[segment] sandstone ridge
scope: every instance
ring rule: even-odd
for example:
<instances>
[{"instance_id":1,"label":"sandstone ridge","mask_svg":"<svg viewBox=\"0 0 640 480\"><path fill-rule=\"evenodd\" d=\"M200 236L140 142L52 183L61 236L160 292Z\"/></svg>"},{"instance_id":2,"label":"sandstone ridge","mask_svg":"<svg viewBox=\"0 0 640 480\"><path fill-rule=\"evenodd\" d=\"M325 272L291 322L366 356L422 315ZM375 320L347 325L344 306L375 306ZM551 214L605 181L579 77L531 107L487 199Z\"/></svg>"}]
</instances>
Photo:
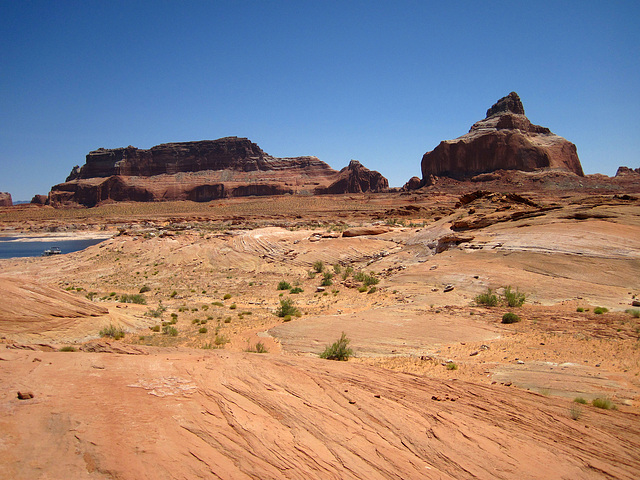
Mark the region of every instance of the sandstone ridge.
<instances>
[{"instance_id":1,"label":"sandstone ridge","mask_svg":"<svg viewBox=\"0 0 640 480\"><path fill-rule=\"evenodd\" d=\"M377 172L366 169L357 161L339 172L314 156L279 158L271 156L247 138L226 137L213 140L160 144L149 149L139 149L132 146L124 148L94 150L87 155L85 165L74 167L64 183L54 186L49 195L49 204L59 206L78 204L92 206L107 201L157 201L180 200L205 201L229 197L293 194L303 194L380 192L388 188L388 181Z\"/></svg>"},{"instance_id":2,"label":"sandstone ridge","mask_svg":"<svg viewBox=\"0 0 640 480\"><path fill-rule=\"evenodd\" d=\"M517 93L513 92L502 98L488 110L486 118L475 123L467 134L452 140L443 141L432 151L428 152L423 156L421 166L424 184L431 184L433 177L448 177L461 180L470 178L480 174L502 170L532 171L543 168L556 169L573 173L579 176L584 175L574 144L559 136L552 133L548 128L532 124L525 115L523 105Z\"/></svg>"}]
</instances>

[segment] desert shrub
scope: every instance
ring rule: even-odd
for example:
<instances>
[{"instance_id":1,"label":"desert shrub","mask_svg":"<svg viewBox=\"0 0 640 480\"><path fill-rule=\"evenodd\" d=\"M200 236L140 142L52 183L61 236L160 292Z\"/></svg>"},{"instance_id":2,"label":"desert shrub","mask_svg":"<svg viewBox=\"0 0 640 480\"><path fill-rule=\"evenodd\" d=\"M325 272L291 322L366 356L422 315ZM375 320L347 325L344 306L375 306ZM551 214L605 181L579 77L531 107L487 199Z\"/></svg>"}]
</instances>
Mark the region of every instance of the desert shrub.
<instances>
[{"instance_id":1,"label":"desert shrub","mask_svg":"<svg viewBox=\"0 0 640 480\"><path fill-rule=\"evenodd\" d=\"M489 287L486 292L482 294L477 295L474 300L477 305L488 306L496 306L498 303L498 299L496 295L492 293L492 291Z\"/></svg>"},{"instance_id":2,"label":"desert shrub","mask_svg":"<svg viewBox=\"0 0 640 480\"><path fill-rule=\"evenodd\" d=\"M574 398L573 402L581 404L587 404L587 400L582 397L577 397L575 398Z\"/></svg>"},{"instance_id":3,"label":"desert shrub","mask_svg":"<svg viewBox=\"0 0 640 480\"><path fill-rule=\"evenodd\" d=\"M162 329L164 334L166 334L170 336L177 336L178 334L178 330L174 327L169 325L165 325Z\"/></svg>"},{"instance_id":4,"label":"desert shrub","mask_svg":"<svg viewBox=\"0 0 640 480\"><path fill-rule=\"evenodd\" d=\"M97 294L97 292L89 292L84 296L88 299L92 301Z\"/></svg>"},{"instance_id":5,"label":"desert shrub","mask_svg":"<svg viewBox=\"0 0 640 480\"><path fill-rule=\"evenodd\" d=\"M206 327L202 327L197 331L201 334L205 334L208 331Z\"/></svg>"},{"instance_id":6,"label":"desert shrub","mask_svg":"<svg viewBox=\"0 0 640 480\"><path fill-rule=\"evenodd\" d=\"M579 313L580 313L584 312L584 308L582 307L577 307L576 311Z\"/></svg>"},{"instance_id":7,"label":"desert shrub","mask_svg":"<svg viewBox=\"0 0 640 480\"><path fill-rule=\"evenodd\" d=\"M218 334L217 334L214 340L215 345L220 346L224 345L229 342L229 340L226 336Z\"/></svg>"},{"instance_id":8,"label":"desert shrub","mask_svg":"<svg viewBox=\"0 0 640 480\"><path fill-rule=\"evenodd\" d=\"M375 293L377 291L377 287L373 286L374 287L371 287L367 293L370 294Z\"/></svg>"},{"instance_id":9,"label":"desert shrub","mask_svg":"<svg viewBox=\"0 0 640 480\"><path fill-rule=\"evenodd\" d=\"M172 319L176 319L177 321L178 315L178 314L174 312L175 313L171 313L171 317Z\"/></svg>"},{"instance_id":10,"label":"desert shrub","mask_svg":"<svg viewBox=\"0 0 640 480\"><path fill-rule=\"evenodd\" d=\"M201 306L201 308L203 311L207 311L209 307L209 306L205 304Z\"/></svg>"},{"instance_id":11,"label":"desert shrub","mask_svg":"<svg viewBox=\"0 0 640 480\"><path fill-rule=\"evenodd\" d=\"M624 312L631 315L635 318L640 318L640 310L638 309L628 309Z\"/></svg>"},{"instance_id":12,"label":"desert shrub","mask_svg":"<svg viewBox=\"0 0 640 480\"><path fill-rule=\"evenodd\" d=\"M342 274L342 279L345 280L353 273L353 267L349 266L348 267L347 266Z\"/></svg>"},{"instance_id":13,"label":"desert shrub","mask_svg":"<svg viewBox=\"0 0 640 480\"><path fill-rule=\"evenodd\" d=\"M287 315L294 316L299 316L300 314L299 310L295 306L293 300L289 298L285 299L280 299L280 306L276 310L276 315L279 317L286 317Z\"/></svg>"},{"instance_id":14,"label":"desert shrub","mask_svg":"<svg viewBox=\"0 0 640 480\"><path fill-rule=\"evenodd\" d=\"M293 294L298 294L303 292L304 290L300 287L293 287L295 288L291 288L290 293Z\"/></svg>"},{"instance_id":15,"label":"desert shrub","mask_svg":"<svg viewBox=\"0 0 640 480\"><path fill-rule=\"evenodd\" d=\"M610 399L606 398L596 398L592 400L592 405L597 408L605 409L609 410L610 409L616 409L615 405Z\"/></svg>"},{"instance_id":16,"label":"desert shrub","mask_svg":"<svg viewBox=\"0 0 640 480\"><path fill-rule=\"evenodd\" d=\"M569 413L570 417L574 420L578 420L582 414L582 409L578 406L580 405L573 404L569 409Z\"/></svg>"},{"instance_id":17,"label":"desert shrub","mask_svg":"<svg viewBox=\"0 0 640 480\"><path fill-rule=\"evenodd\" d=\"M150 327L150 330L154 332L159 332L160 330L160 325L156 325L152 327Z\"/></svg>"},{"instance_id":18,"label":"desert shrub","mask_svg":"<svg viewBox=\"0 0 640 480\"><path fill-rule=\"evenodd\" d=\"M362 293L368 290L368 287L364 285L363 285L358 288L358 290L361 294Z\"/></svg>"},{"instance_id":19,"label":"desert shrub","mask_svg":"<svg viewBox=\"0 0 640 480\"><path fill-rule=\"evenodd\" d=\"M291 284L284 280L283 280L279 282L277 286L277 290L289 290L292 288Z\"/></svg>"},{"instance_id":20,"label":"desert shrub","mask_svg":"<svg viewBox=\"0 0 640 480\"><path fill-rule=\"evenodd\" d=\"M166 311L166 307L164 307L160 302L158 306L156 309L149 309L145 314L146 316L150 316L156 318L160 318L165 311Z\"/></svg>"},{"instance_id":21,"label":"desert shrub","mask_svg":"<svg viewBox=\"0 0 640 480\"><path fill-rule=\"evenodd\" d=\"M313 270L317 273L322 273L324 269L324 265L322 261L318 260L319 261L314 262L312 266Z\"/></svg>"},{"instance_id":22,"label":"desert shrub","mask_svg":"<svg viewBox=\"0 0 640 480\"><path fill-rule=\"evenodd\" d=\"M342 332L341 338L332 344L331 346L327 346L324 351L320 354L320 358L331 360L343 361L347 361L349 357L353 355L353 350L348 347L350 340L346 336L345 332Z\"/></svg>"},{"instance_id":23,"label":"desert shrub","mask_svg":"<svg viewBox=\"0 0 640 480\"><path fill-rule=\"evenodd\" d=\"M245 350L246 352L255 353L268 353L268 349L266 347L263 342L257 342L254 347L250 347Z\"/></svg>"},{"instance_id":24,"label":"desert shrub","mask_svg":"<svg viewBox=\"0 0 640 480\"><path fill-rule=\"evenodd\" d=\"M141 304L146 305L146 300L144 296L140 294L124 294L120 296L120 302L122 303L126 303Z\"/></svg>"},{"instance_id":25,"label":"desert shrub","mask_svg":"<svg viewBox=\"0 0 640 480\"><path fill-rule=\"evenodd\" d=\"M231 323L231 319L232 321L231 317L227 317L224 319L224 323L226 324Z\"/></svg>"},{"instance_id":26,"label":"desert shrub","mask_svg":"<svg viewBox=\"0 0 640 480\"><path fill-rule=\"evenodd\" d=\"M379 280L372 271L369 275L360 271L353 275L353 277L356 281L360 281L363 282L364 286L368 287L379 283Z\"/></svg>"},{"instance_id":27,"label":"desert shrub","mask_svg":"<svg viewBox=\"0 0 640 480\"><path fill-rule=\"evenodd\" d=\"M321 286L331 286L333 283L332 278L333 280L333 274L330 272L324 272L323 277L323 279L321 283Z\"/></svg>"},{"instance_id":28,"label":"desert shrub","mask_svg":"<svg viewBox=\"0 0 640 480\"><path fill-rule=\"evenodd\" d=\"M446 365L447 370L456 370L458 369L458 365L456 363L452 362L448 363Z\"/></svg>"},{"instance_id":29,"label":"desert shrub","mask_svg":"<svg viewBox=\"0 0 640 480\"><path fill-rule=\"evenodd\" d=\"M503 315L501 323L505 324L509 324L516 323L520 321L520 319L518 315L512 312L508 312Z\"/></svg>"},{"instance_id":30,"label":"desert shrub","mask_svg":"<svg viewBox=\"0 0 640 480\"><path fill-rule=\"evenodd\" d=\"M66 346L64 346L59 349L60 352L74 352L76 351L75 347L68 345Z\"/></svg>"},{"instance_id":31,"label":"desert shrub","mask_svg":"<svg viewBox=\"0 0 640 480\"><path fill-rule=\"evenodd\" d=\"M200 320L196 318L192 320L192 324L195 324L196 325L200 323Z\"/></svg>"},{"instance_id":32,"label":"desert shrub","mask_svg":"<svg viewBox=\"0 0 640 480\"><path fill-rule=\"evenodd\" d=\"M122 328L112 325L108 325L110 326L103 328L99 333L101 337L110 337L116 340L118 340L125 337L125 333Z\"/></svg>"},{"instance_id":33,"label":"desert shrub","mask_svg":"<svg viewBox=\"0 0 640 480\"><path fill-rule=\"evenodd\" d=\"M140 288L139 293L141 294L147 292L149 292L151 290L149 286L145 285L144 286Z\"/></svg>"},{"instance_id":34,"label":"desert shrub","mask_svg":"<svg viewBox=\"0 0 640 480\"><path fill-rule=\"evenodd\" d=\"M232 297L231 294L226 294L223 296L223 300L226 300L231 298Z\"/></svg>"},{"instance_id":35,"label":"desert shrub","mask_svg":"<svg viewBox=\"0 0 640 480\"><path fill-rule=\"evenodd\" d=\"M290 315L285 315L285 317L283 319L284 322L288 322L292 320L292 316Z\"/></svg>"},{"instance_id":36,"label":"desert shrub","mask_svg":"<svg viewBox=\"0 0 640 480\"><path fill-rule=\"evenodd\" d=\"M175 290L171 292L170 297L173 298L177 295L177 291Z\"/></svg>"},{"instance_id":37,"label":"desert shrub","mask_svg":"<svg viewBox=\"0 0 640 480\"><path fill-rule=\"evenodd\" d=\"M237 309L237 305L234 303L232 304L231 304L229 308L232 310L233 310Z\"/></svg>"},{"instance_id":38,"label":"desert shrub","mask_svg":"<svg viewBox=\"0 0 640 480\"><path fill-rule=\"evenodd\" d=\"M597 307L593 309L594 314L600 314L607 313L608 311L608 309L604 307Z\"/></svg>"},{"instance_id":39,"label":"desert shrub","mask_svg":"<svg viewBox=\"0 0 640 480\"><path fill-rule=\"evenodd\" d=\"M336 275L340 275L342 272L341 266L339 264L335 264L333 267L334 272Z\"/></svg>"},{"instance_id":40,"label":"desert shrub","mask_svg":"<svg viewBox=\"0 0 640 480\"><path fill-rule=\"evenodd\" d=\"M521 307L525 303L526 297L525 293L521 293L517 290L512 292L511 286L507 286L504 290L504 294L503 294L506 304L510 307Z\"/></svg>"},{"instance_id":41,"label":"desert shrub","mask_svg":"<svg viewBox=\"0 0 640 480\"><path fill-rule=\"evenodd\" d=\"M222 302L216 301L217 302L212 302L212 305L215 306L220 307L224 307L224 304Z\"/></svg>"}]
</instances>

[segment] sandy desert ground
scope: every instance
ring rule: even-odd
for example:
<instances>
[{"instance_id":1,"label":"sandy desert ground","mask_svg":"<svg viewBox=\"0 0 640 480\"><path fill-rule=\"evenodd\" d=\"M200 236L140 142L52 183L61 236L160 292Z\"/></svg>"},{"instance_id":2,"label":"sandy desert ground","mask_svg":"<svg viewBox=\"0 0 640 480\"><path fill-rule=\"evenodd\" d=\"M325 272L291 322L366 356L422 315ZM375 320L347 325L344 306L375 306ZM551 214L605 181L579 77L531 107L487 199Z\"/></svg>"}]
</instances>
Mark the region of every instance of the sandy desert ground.
<instances>
[{"instance_id":1,"label":"sandy desert ground","mask_svg":"<svg viewBox=\"0 0 640 480\"><path fill-rule=\"evenodd\" d=\"M0 260L0 378L4 387L0 398L0 478L276 478L564 478L637 478L640 465L640 308L631 304L640 297L640 205L638 192L518 191L479 191L461 187L426 193L230 199L208 203L111 204L89 209L56 210L46 207L16 207L0 210L0 225L4 234L112 234L111 238L83 251L54 257ZM527 296L522 307L482 306L476 298L490 289L501 297L506 286ZM356 355L347 362L331 362L317 355L345 332ZM282 319L275 312L289 298L301 315ZM119 340L99 335L109 325L126 333ZM500 323L504 313L515 312L522 321L511 324ZM143 295L146 305L122 302L133 295ZM595 408L593 399L606 399L614 409ZM302 291L277 290L283 280ZM34 398L18 399L18 392L32 394ZM331 285L320 286L328 271ZM258 344L268 352L253 353Z\"/></svg>"}]
</instances>

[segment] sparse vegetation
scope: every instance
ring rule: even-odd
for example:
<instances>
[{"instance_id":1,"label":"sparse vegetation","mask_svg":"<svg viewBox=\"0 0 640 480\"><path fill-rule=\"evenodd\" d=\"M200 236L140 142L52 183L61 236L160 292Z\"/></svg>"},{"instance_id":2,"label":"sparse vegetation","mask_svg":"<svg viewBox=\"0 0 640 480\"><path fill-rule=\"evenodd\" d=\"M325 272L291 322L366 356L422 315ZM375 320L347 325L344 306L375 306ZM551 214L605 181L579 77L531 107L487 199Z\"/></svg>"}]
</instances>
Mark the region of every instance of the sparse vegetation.
<instances>
[{"instance_id":1,"label":"sparse vegetation","mask_svg":"<svg viewBox=\"0 0 640 480\"><path fill-rule=\"evenodd\" d=\"M60 352L75 352L76 350L76 348L72 346L68 345L66 346L64 346L59 349Z\"/></svg>"},{"instance_id":2,"label":"sparse vegetation","mask_svg":"<svg viewBox=\"0 0 640 480\"><path fill-rule=\"evenodd\" d=\"M450 362L446 364L447 371L448 370L456 370L458 369L458 365L457 364L453 362Z\"/></svg>"},{"instance_id":3,"label":"sparse vegetation","mask_svg":"<svg viewBox=\"0 0 640 480\"><path fill-rule=\"evenodd\" d=\"M312 267L315 273L322 273L324 269L324 265L322 261L318 260L313 263Z\"/></svg>"},{"instance_id":4,"label":"sparse vegetation","mask_svg":"<svg viewBox=\"0 0 640 480\"><path fill-rule=\"evenodd\" d=\"M280 300L280 306L276 310L276 314L278 317L295 316L299 316L300 314L299 310L295 306L293 300L289 298Z\"/></svg>"},{"instance_id":5,"label":"sparse vegetation","mask_svg":"<svg viewBox=\"0 0 640 480\"><path fill-rule=\"evenodd\" d=\"M161 301L156 309L149 309L145 314L146 316L150 316L156 318L160 318L165 311L166 311L166 307L163 306Z\"/></svg>"},{"instance_id":6,"label":"sparse vegetation","mask_svg":"<svg viewBox=\"0 0 640 480\"><path fill-rule=\"evenodd\" d=\"M126 303L141 304L146 305L146 298L141 294L124 294L120 296L120 300L118 300L122 303Z\"/></svg>"},{"instance_id":7,"label":"sparse vegetation","mask_svg":"<svg viewBox=\"0 0 640 480\"><path fill-rule=\"evenodd\" d=\"M284 280L283 280L279 282L277 286L277 290L289 290L292 288L291 284Z\"/></svg>"},{"instance_id":8,"label":"sparse vegetation","mask_svg":"<svg viewBox=\"0 0 640 480\"><path fill-rule=\"evenodd\" d=\"M599 397L592 400L592 405L597 408L609 410L612 409L616 409L615 405L611 400L607 398L603 398Z\"/></svg>"},{"instance_id":9,"label":"sparse vegetation","mask_svg":"<svg viewBox=\"0 0 640 480\"><path fill-rule=\"evenodd\" d=\"M150 326L150 330L154 332L160 332L160 325L155 325L151 327Z\"/></svg>"},{"instance_id":10,"label":"sparse vegetation","mask_svg":"<svg viewBox=\"0 0 640 480\"><path fill-rule=\"evenodd\" d=\"M321 283L321 286L331 286L333 283L332 278L333 280L333 273L329 272L324 272L323 277L323 279Z\"/></svg>"},{"instance_id":11,"label":"sparse vegetation","mask_svg":"<svg viewBox=\"0 0 640 480\"><path fill-rule=\"evenodd\" d=\"M217 302L212 302L212 305L218 307L224 307L224 304L222 302L216 301Z\"/></svg>"},{"instance_id":12,"label":"sparse vegetation","mask_svg":"<svg viewBox=\"0 0 640 480\"><path fill-rule=\"evenodd\" d=\"M491 306L489 307L497 306L498 302L498 297L494 294L493 294L491 288L487 288L487 292L477 295L474 300L477 305L486 306Z\"/></svg>"},{"instance_id":13,"label":"sparse vegetation","mask_svg":"<svg viewBox=\"0 0 640 480\"><path fill-rule=\"evenodd\" d=\"M229 342L229 340L226 336L218 334L216 334L216 336L214 340L214 344L217 346L222 346Z\"/></svg>"},{"instance_id":14,"label":"sparse vegetation","mask_svg":"<svg viewBox=\"0 0 640 480\"><path fill-rule=\"evenodd\" d=\"M237 309L237 305L234 303L232 304L231 304L229 308L232 310L233 310Z\"/></svg>"},{"instance_id":15,"label":"sparse vegetation","mask_svg":"<svg viewBox=\"0 0 640 480\"><path fill-rule=\"evenodd\" d=\"M596 314L603 314L608 312L609 311L607 308L603 307L595 307L593 311L595 315Z\"/></svg>"},{"instance_id":16,"label":"sparse vegetation","mask_svg":"<svg viewBox=\"0 0 640 480\"><path fill-rule=\"evenodd\" d=\"M147 292L148 292L152 289L149 286L145 285L144 286L140 288L139 293L141 294Z\"/></svg>"},{"instance_id":17,"label":"sparse vegetation","mask_svg":"<svg viewBox=\"0 0 640 480\"><path fill-rule=\"evenodd\" d=\"M223 300L227 300L231 298L232 297L231 294L227 294L229 293L225 294L223 297Z\"/></svg>"},{"instance_id":18,"label":"sparse vegetation","mask_svg":"<svg viewBox=\"0 0 640 480\"><path fill-rule=\"evenodd\" d=\"M110 337L116 340L120 340L118 339L124 338L125 334L124 330L122 328L112 325L108 325L110 326L103 328L99 333L101 337Z\"/></svg>"},{"instance_id":19,"label":"sparse vegetation","mask_svg":"<svg viewBox=\"0 0 640 480\"><path fill-rule=\"evenodd\" d=\"M520 321L520 319L518 315L512 312L508 312L503 315L501 323L505 324L509 324L516 323Z\"/></svg>"},{"instance_id":20,"label":"sparse vegetation","mask_svg":"<svg viewBox=\"0 0 640 480\"><path fill-rule=\"evenodd\" d=\"M291 294L298 294L303 292L304 290L300 287L292 287L290 291Z\"/></svg>"},{"instance_id":21,"label":"sparse vegetation","mask_svg":"<svg viewBox=\"0 0 640 480\"><path fill-rule=\"evenodd\" d=\"M577 420L581 417L582 413L582 410L579 405L578 405L574 403L570 406L569 411L570 416L573 420Z\"/></svg>"},{"instance_id":22,"label":"sparse vegetation","mask_svg":"<svg viewBox=\"0 0 640 480\"><path fill-rule=\"evenodd\" d=\"M257 342L254 347L249 347L244 351L251 353L268 353L268 349L266 347L263 342Z\"/></svg>"},{"instance_id":23,"label":"sparse vegetation","mask_svg":"<svg viewBox=\"0 0 640 480\"><path fill-rule=\"evenodd\" d=\"M346 335L345 332L342 332L341 338L335 342L331 346L327 346L324 351L320 354L320 358L331 360L343 361L347 361L354 353L352 349L348 347L350 340Z\"/></svg>"},{"instance_id":24,"label":"sparse vegetation","mask_svg":"<svg viewBox=\"0 0 640 480\"><path fill-rule=\"evenodd\" d=\"M628 309L624 312L631 315L635 318L640 318L640 309Z\"/></svg>"},{"instance_id":25,"label":"sparse vegetation","mask_svg":"<svg viewBox=\"0 0 640 480\"><path fill-rule=\"evenodd\" d=\"M375 293L377 291L377 287L373 286L372 286L367 293L370 294Z\"/></svg>"},{"instance_id":26,"label":"sparse vegetation","mask_svg":"<svg viewBox=\"0 0 640 480\"><path fill-rule=\"evenodd\" d=\"M526 299L526 295L518 291L519 290L513 291L510 285L504 288L504 294L503 294L506 304L510 307L520 307L524 304Z\"/></svg>"},{"instance_id":27,"label":"sparse vegetation","mask_svg":"<svg viewBox=\"0 0 640 480\"><path fill-rule=\"evenodd\" d=\"M208 331L206 327L201 327L198 331L198 333L203 334L207 333L207 331Z\"/></svg>"},{"instance_id":28,"label":"sparse vegetation","mask_svg":"<svg viewBox=\"0 0 640 480\"><path fill-rule=\"evenodd\" d=\"M584 312L584 308L582 307L577 307L576 311L579 313L580 313Z\"/></svg>"},{"instance_id":29,"label":"sparse vegetation","mask_svg":"<svg viewBox=\"0 0 640 480\"><path fill-rule=\"evenodd\" d=\"M575 403L582 404L586 404L588 403L587 400L582 397L577 397L572 401Z\"/></svg>"},{"instance_id":30,"label":"sparse vegetation","mask_svg":"<svg viewBox=\"0 0 640 480\"><path fill-rule=\"evenodd\" d=\"M174 327L169 325L165 325L162 329L164 334L171 336L176 336L178 335L178 331L177 328Z\"/></svg>"}]
</instances>

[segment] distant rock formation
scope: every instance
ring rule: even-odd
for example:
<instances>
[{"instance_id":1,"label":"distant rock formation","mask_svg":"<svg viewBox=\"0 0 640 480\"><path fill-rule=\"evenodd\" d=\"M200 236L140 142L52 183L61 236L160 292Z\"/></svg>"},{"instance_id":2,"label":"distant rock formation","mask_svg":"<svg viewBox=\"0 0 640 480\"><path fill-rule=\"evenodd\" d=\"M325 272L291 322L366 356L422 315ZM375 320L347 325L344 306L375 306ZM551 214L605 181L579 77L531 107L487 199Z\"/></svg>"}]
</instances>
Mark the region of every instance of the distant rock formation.
<instances>
[{"instance_id":1,"label":"distant rock formation","mask_svg":"<svg viewBox=\"0 0 640 480\"><path fill-rule=\"evenodd\" d=\"M64 183L54 186L49 195L49 203L54 206L79 204L91 207L105 201L138 201L143 202L177 200L208 201L228 197L274 195L305 193L358 193L368 191L381 191L388 188L388 181L377 172L368 170L357 162L338 172L316 157L275 158L267 154L256 144L245 138L227 137L214 140L161 144L146 150L133 147L110 149L99 149L88 154L85 165L74 167Z\"/></svg>"},{"instance_id":2,"label":"distant rock formation","mask_svg":"<svg viewBox=\"0 0 640 480\"><path fill-rule=\"evenodd\" d=\"M318 187L314 193L321 194L361 193L368 192L380 192L385 191L389 188L387 179L378 172L367 169L358 160L351 160L350 164L339 172L335 181L327 187Z\"/></svg>"},{"instance_id":3,"label":"distant rock formation","mask_svg":"<svg viewBox=\"0 0 640 480\"><path fill-rule=\"evenodd\" d=\"M617 171L615 177L636 176L640 175L640 168L633 169L625 166L620 166Z\"/></svg>"},{"instance_id":4,"label":"distant rock formation","mask_svg":"<svg viewBox=\"0 0 640 480\"><path fill-rule=\"evenodd\" d=\"M0 192L0 206L13 206L12 198L10 193L6 192Z\"/></svg>"},{"instance_id":5,"label":"distant rock formation","mask_svg":"<svg viewBox=\"0 0 640 480\"><path fill-rule=\"evenodd\" d=\"M44 205L46 204L48 200L48 196L44 195L36 194L32 199L30 203L36 205Z\"/></svg>"},{"instance_id":6,"label":"distant rock formation","mask_svg":"<svg viewBox=\"0 0 640 480\"><path fill-rule=\"evenodd\" d=\"M568 171L580 176L584 176L575 145L563 138L550 132L548 128L532 124L524 114L524 108L518 94L512 91L508 96L502 98L487 111L487 117L473 125L468 133L456 139L443 141L432 151L425 153L421 165L424 185L432 183L432 177L444 176L462 180L497 170L512 170L531 171L542 168L550 168Z\"/></svg>"}]
</instances>

